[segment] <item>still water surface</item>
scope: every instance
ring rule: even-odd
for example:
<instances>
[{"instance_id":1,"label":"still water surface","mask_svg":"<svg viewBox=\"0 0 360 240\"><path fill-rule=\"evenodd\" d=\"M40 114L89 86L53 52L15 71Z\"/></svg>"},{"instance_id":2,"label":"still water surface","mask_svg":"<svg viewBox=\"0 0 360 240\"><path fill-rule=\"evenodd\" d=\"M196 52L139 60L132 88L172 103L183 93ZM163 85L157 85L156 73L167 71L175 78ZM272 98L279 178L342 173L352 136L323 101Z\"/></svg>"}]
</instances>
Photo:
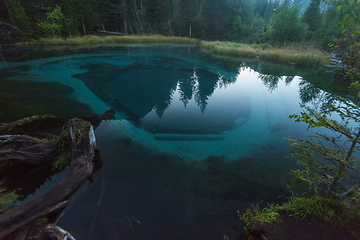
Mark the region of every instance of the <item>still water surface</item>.
<instances>
[{"instance_id":1,"label":"still water surface","mask_svg":"<svg viewBox=\"0 0 360 240\"><path fill-rule=\"evenodd\" d=\"M102 122L96 131L97 142L103 165L93 176L94 183L86 183L74 196L73 202L65 211L58 225L71 232L77 239L222 239L225 234L233 240L243 229L235 211L245 209L252 202L277 202L288 194L286 186L289 182L289 169L297 168L295 160L283 158L289 149L289 144L283 137L305 137L315 132L306 131L306 125L292 122L287 116L300 113L300 101L316 108L333 97L329 86L334 80L330 74L318 69L305 69L290 65L283 65L251 59L232 59L215 56L196 47L182 46L125 46L104 45L83 49L62 48L49 51L28 49L20 51L13 57L15 52L3 52L5 61L0 64L0 85L3 90L0 99L2 103L0 118L3 123L19 116L18 108L27 115L50 113L66 117L100 114L111 108L116 110L116 119ZM24 199L29 200L48 190L60 180L66 171L55 176L32 194L25 195Z\"/></svg>"}]
</instances>

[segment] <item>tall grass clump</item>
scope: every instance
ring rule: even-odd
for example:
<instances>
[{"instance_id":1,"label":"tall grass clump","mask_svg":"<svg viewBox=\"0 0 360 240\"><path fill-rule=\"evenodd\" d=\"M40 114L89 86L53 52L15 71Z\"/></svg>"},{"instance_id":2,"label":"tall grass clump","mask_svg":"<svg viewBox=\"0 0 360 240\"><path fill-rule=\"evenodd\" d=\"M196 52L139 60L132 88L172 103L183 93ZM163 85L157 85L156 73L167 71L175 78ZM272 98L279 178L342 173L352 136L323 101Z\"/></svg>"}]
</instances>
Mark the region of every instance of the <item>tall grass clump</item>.
<instances>
[{"instance_id":1,"label":"tall grass clump","mask_svg":"<svg viewBox=\"0 0 360 240\"><path fill-rule=\"evenodd\" d=\"M103 42L106 43L184 43L195 44L199 41L198 40L189 38L181 37L169 37L161 35L151 35L147 36L109 36L103 37Z\"/></svg>"},{"instance_id":2,"label":"tall grass clump","mask_svg":"<svg viewBox=\"0 0 360 240\"><path fill-rule=\"evenodd\" d=\"M87 44L95 44L100 43L102 42L102 38L100 36L92 35L87 35L79 37L66 38L65 40L65 44L72 44L76 45Z\"/></svg>"},{"instance_id":3,"label":"tall grass clump","mask_svg":"<svg viewBox=\"0 0 360 240\"><path fill-rule=\"evenodd\" d=\"M286 202L281 205L268 204L268 207L264 208L263 210L259 209L258 205L251 205L251 208L246 209L244 213L237 212L240 220L244 221L246 225L245 229L250 230L254 224L261 225L266 223L271 224L282 223L282 216L287 215L295 217L298 220L308 220L317 223L326 224L335 228L345 230L349 232L354 236L360 237L360 231L359 227L360 221L360 213L358 201L342 201L339 199L334 199L316 196L311 197L301 196L297 197L293 196Z\"/></svg>"},{"instance_id":4,"label":"tall grass clump","mask_svg":"<svg viewBox=\"0 0 360 240\"><path fill-rule=\"evenodd\" d=\"M284 211L300 220L305 219L310 220L316 222L320 222L325 223L337 228L344 228L348 229L355 234L359 235L360 231L359 227L360 221L360 212L358 202L350 201L342 201L339 199L328 198L326 197L312 196L314 197L291 197L287 203L286 201L283 205L278 207L279 211Z\"/></svg>"},{"instance_id":5,"label":"tall grass clump","mask_svg":"<svg viewBox=\"0 0 360 240\"><path fill-rule=\"evenodd\" d=\"M154 43L175 44L200 44L203 49L210 51L216 54L221 54L231 56L254 57L288 63L309 66L320 66L328 64L330 61L328 55L316 50L309 48L304 48L301 46L290 46L274 47L268 44L244 44L233 42L209 42L183 37L171 37L160 35L136 36L138 35L124 36L106 36L102 37L93 35L86 35L86 36L67 38L45 38L24 43L16 44L17 45L79 45L88 44L111 43L138 44L150 44Z\"/></svg>"},{"instance_id":6,"label":"tall grass clump","mask_svg":"<svg viewBox=\"0 0 360 240\"><path fill-rule=\"evenodd\" d=\"M26 45L38 45L36 44L45 45L61 45L66 44L65 41L65 39L61 38L42 38L40 39L36 41L37 40L32 40L31 42L27 43L24 44Z\"/></svg>"},{"instance_id":7,"label":"tall grass clump","mask_svg":"<svg viewBox=\"0 0 360 240\"><path fill-rule=\"evenodd\" d=\"M202 48L209 50L217 54L232 55L237 56L252 57L256 57L264 59L288 63L301 65L308 66L320 66L328 64L330 61L328 55L321 52L317 50L307 49L301 49L299 46L298 49L288 47L278 48L274 48L267 44L254 44L254 45L234 43L230 42L202 42L201 45Z\"/></svg>"},{"instance_id":8,"label":"tall grass clump","mask_svg":"<svg viewBox=\"0 0 360 240\"><path fill-rule=\"evenodd\" d=\"M142 44L151 43L169 43L180 44L178 43L187 44L195 44L199 42L199 40L189 38L181 37L169 37L160 35L138 36L104 36L104 37L93 35L86 35L86 36L66 38L42 38L38 40L32 40L28 42L17 44L15 45L80 45L87 44L110 43L127 43L125 44L131 43L133 44L138 43Z\"/></svg>"}]
</instances>

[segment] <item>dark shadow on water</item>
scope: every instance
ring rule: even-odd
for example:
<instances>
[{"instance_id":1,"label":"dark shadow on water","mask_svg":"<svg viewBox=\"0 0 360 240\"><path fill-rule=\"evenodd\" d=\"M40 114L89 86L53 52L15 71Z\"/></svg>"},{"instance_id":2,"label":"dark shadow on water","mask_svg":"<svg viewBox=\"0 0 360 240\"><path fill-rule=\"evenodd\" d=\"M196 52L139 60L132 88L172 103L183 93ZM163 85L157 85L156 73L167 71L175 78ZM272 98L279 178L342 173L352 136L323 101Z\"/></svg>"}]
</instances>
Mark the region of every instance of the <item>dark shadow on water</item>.
<instances>
[{"instance_id":1,"label":"dark shadow on water","mask_svg":"<svg viewBox=\"0 0 360 240\"><path fill-rule=\"evenodd\" d=\"M79 117L93 115L93 113L89 106L83 103L78 102L69 96L73 91L73 89L67 86L57 83L46 82L16 81L4 80L0 82L0 123L14 121L23 118L35 115L43 115L48 114L62 117L66 119L72 118L75 116Z\"/></svg>"},{"instance_id":2,"label":"dark shadow on water","mask_svg":"<svg viewBox=\"0 0 360 240\"><path fill-rule=\"evenodd\" d=\"M180 159L177 155L159 152L146 148L140 143L128 137L122 138L118 136L102 136L97 133L98 147L104 163L103 167L94 177L95 181L90 190L84 193L71 208L68 214L64 216L60 222L60 226L73 233L76 238L80 240L88 236L92 222L96 222L96 228L92 230L92 239L135 239L139 240L164 239L222 239L225 234L231 239L235 239L242 231L243 223L238 219L236 211L243 210L248 207L250 202L278 202L282 199L277 197L287 194L284 184L290 179L286 171L281 177L272 163L276 160L265 156L254 158L243 158L233 161L229 161L224 157L211 156L201 161L194 161L186 158ZM141 224L128 220L129 216L136 218ZM98 204L102 190L104 194L100 206ZM99 209L98 215L95 209Z\"/></svg>"}]
</instances>

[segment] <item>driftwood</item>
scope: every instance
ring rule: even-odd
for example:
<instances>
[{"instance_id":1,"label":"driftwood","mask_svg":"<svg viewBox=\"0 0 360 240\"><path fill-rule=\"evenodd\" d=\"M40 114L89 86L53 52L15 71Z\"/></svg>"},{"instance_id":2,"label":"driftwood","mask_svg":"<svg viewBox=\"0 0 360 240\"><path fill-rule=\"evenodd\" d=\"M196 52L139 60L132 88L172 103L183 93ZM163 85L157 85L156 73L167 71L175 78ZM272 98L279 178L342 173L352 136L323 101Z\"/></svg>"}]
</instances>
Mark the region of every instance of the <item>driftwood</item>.
<instances>
[{"instance_id":1,"label":"driftwood","mask_svg":"<svg viewBox=\"0 0 360 240\"><path fill-rule=\"evenodd\" d=\"M119 35L130 36L134 36L135 34L124 33L116 32L107 31L101 30L99 30L96 32L103 33L111 35Z\"/></svg>"},{"instance_id":2,"label":"driftwood","mask_svg":"<svg viewBox=\"0 0 360 240\"><path fill-rule=\"evenodd\" d=\"M47 143L42 143L31 146L25 147L21 146L19 150L6 150L0 151L0 162L12 161L16 161L25 162L36 164L44 164L52 161L55 156L59 154L59 152L62 148L62 146L64 139L58 139L54 141ZM31 144L34 141L30 136L6 135L0 137L0 141L7 142L8 144L4 143L4 144L13 146L23 143Z\"/></svg>"},{"instance_id":3,"label":"driftwood","mask_svg":"<svg viewBox=\"0 0 360 240\"><path fill-rule=\"evenodd\" d=\"M19 135L23 134L30 135L34 135L41 130L43 132L50 128L58 128L63 125L66 121L65 119L49 115L44 115L46 116L34 116L18 120L10 123L4 124L0 126L0 135L8 135L15 134Z\"/></svg>"},{"instance_id":4,"label":"driftwood","mask_svg":"<svg viewBox=\"0 0 360 240\"><path fill-rule=\"evenodd\" d=\"M42 142L31 137L19 135L6 135L0 137L0 147L16 146L17 150L4 150L0 151L0 158L2 162L13 161L31 163L40 165L49 162L59 154L65 151L70 151L71 157L71 168L68 173L61 182L49 191L35 199L14 209L8 211L0 215L0 240L7 239L27 239L28 235L35 232L45 234L46 237L57 236L57 239L74 239L70 234L55 225L35 226L30 227L31 231L20 230L25 226L29 226L37 219L42 218L51 214L58 213L70 202L69 198L85 181L91 177L94 169L94 161L97 154L96 142L93 125L91 123L81 119L71 119L64 126L61 135L55 140L51 142ZM102 120L114 118L114 110L111 110L100 116L91 118L97 126ZM9 126L16 127L20 124L12 123L6 127L3 127L2 130L6 129L10 130ZM29 123L29 121L24 122Z\"/></svg>"},{"instance_id":5,"label":"driftwood","mask_svg":"<svg viewBox=\"0 0 360 240\"><path fill-rule=\"evenodd\" d=\"M103 33L115 35L129 35L127 33L123 34L125 33L115 32L100 30L98 30L99 33Z\"/></svg>"}]
</instances>

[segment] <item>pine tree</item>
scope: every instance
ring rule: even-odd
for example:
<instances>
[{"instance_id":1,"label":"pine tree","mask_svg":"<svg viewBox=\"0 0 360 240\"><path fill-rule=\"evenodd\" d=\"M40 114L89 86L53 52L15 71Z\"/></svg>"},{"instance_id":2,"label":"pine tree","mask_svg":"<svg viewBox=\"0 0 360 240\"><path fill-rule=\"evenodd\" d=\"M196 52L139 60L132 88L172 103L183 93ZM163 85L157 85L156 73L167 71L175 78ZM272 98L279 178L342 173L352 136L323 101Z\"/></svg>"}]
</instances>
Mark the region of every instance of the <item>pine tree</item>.
<instances>
[{"instance_id":1,"label":"pine tree","mask_svg":"<svg viewBox=\"0 0 360 240\"><path fill-rule=\"evenodd\" d=\"M300 9L299 5L295 4L293 6L289 0L285 0L276 10L272 18L272 25L270 29L269 28L270 34L270 38L273 43L277 43L294 42L300 41L304 39L305 35L306 28L302 22L301 22L299 17Z\"/></svg>"},{"instance_id":2,"label":"pine tree","mask_svg":"<svg viewBox=\"0 0 360 240\"><path fill-rule=\"evenodd\" d=\"M303 17L303 21L309 26L308 31L307 37L310 38L316 37L317 35L317 33L320 27L322 16L321 12L320 5L321 0L311 0L311 1L308 7L304 13Z\"/></svg>"}]
</instances>

